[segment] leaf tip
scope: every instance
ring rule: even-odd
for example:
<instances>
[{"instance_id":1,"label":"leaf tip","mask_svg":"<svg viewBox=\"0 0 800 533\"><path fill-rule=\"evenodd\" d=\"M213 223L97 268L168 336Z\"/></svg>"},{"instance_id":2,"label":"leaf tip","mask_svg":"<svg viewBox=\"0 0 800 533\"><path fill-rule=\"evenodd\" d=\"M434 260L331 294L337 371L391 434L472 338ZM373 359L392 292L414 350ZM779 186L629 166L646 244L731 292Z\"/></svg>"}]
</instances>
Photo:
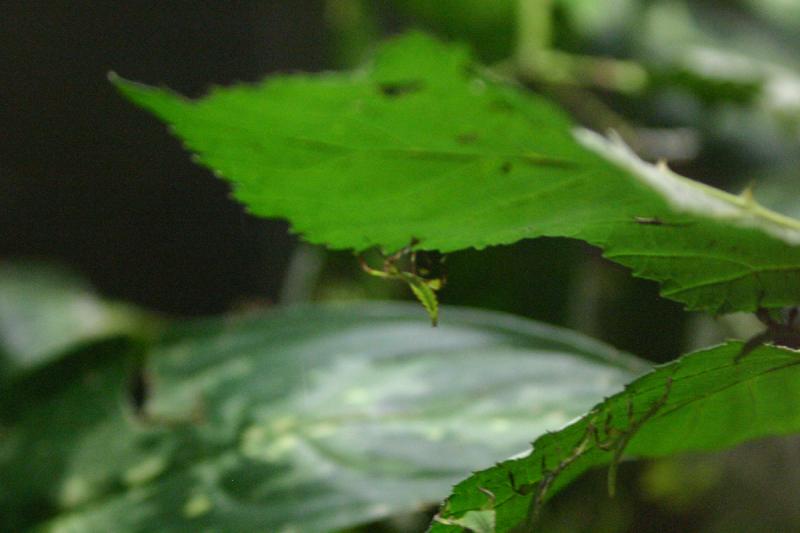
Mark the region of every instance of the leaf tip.
<instances>
[{"instance_id":1,"label":"leaf tip","mask_svg":"<svg viewBox=\"0 0 800 533\"><path fill-rule=\"evenodd\" d=\"M136 86L147 87L147 86L138 83L127 79L119 75L115 70L109 70L106 74L106 79L119 90L124 92L126 89L136 87Z\"/></svg>"}]
</instances>

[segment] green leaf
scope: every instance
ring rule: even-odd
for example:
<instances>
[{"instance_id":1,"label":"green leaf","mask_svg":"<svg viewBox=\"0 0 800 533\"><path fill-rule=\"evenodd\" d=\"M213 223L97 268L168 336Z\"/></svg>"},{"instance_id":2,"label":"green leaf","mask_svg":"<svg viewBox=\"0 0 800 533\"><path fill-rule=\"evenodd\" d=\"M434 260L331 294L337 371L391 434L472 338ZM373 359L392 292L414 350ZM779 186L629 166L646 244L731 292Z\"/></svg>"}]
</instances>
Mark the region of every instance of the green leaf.
<instances>
[{"instance_id":1,"label":"green leaf","mask_svg":"<svg viewBox=\"0 0 800 533\"><path fill-rule=\"evenodd\" d=\"M233 181L235 195L256 215L287 218L307 240L337 248L365 249L377 245L396 251L415 239L419 249L455 250L501 244L537 236L564 236L582 239L604 248L607 257L632 269L636 275L661 282L663 295L686 304L687 308L723 312L792 305L800 301L800 222L764 209L747 196L737 197L676 175L664 167L645 164L618 141L574 128L568 119L547 101L513 87L493 82L477 72L463 48L444 45L417 33L386 43L370 67L350 74L278 76L258 85L216 89L196 103L166 90L139 85L111 76L125 96L161 117L198 157L199 161Z\"/></svg>"},{"instance_id":2,"label":"green leaf","mask_svg":"<svg viewBox=\"0 0 800 533\"><path fill-rule=\"evenodd\" d=\"M570 332L499 314L449 309L439 328L432 328L413 305L311 306L258 316L198 322L175 329L150 356L146 375L151 386L143 417L134 418L120 405L120 375L112 368L96 373L87 386L76 379L69 388L24 411L0 442L0 479L0 509L16 511L19 497L62 513L49 523L45 531L283 531L318 531L338 529L442 500L453 484L477 466L487 466L528 447L531 436L558 427L589 407L597 397L616 391L644 366L640 361ZM32 457L48 458L41 466ZM88 385L93 393L81 394Z\"/></svg>"},{"instance_id":3,"label":"green leaf","mask_svg":"<svg viewBox=\"0 0 800 533\"><path fill-rule=\"evenodd\" d=\"M492 508L491 510L473 511L469 511L460 518L441 522L447 525L458 526L472 533L494 533L496 530L496 521L495 512Z\"/></svg>"},{"instance_id":4,"label":"green leaf","mask_svg":"<svg viewBox=\"0 0 800 533\"><path fill-rule=\"evenodd\" d=\"M432 321L432 325L435 326L438 324L438 319L439 305L435 290L439 286L436 282L440 281L435 279L433 283L412 273L401 273L401 277L408 285L419 302L423 305Z\"/></svg>"},{"instance_id":5,"label":"green leaf","mask_svg":"<svg viewBox=\"0 0 800 533\"><path fill-rule=\"evenodd\" d=\"M743 343L730 343L691 354L659 368L628 385L625 390L604 401L579 420L557 432L544 435L535 441L531 453L477 473L456 486L431 528L432 533L463 531L451 523L472 511L486 511L487 493L492 495L498 533L512 530L532 518L537 507L533 502L538 497L542 502L589 468L612 464L608 478L613 482L616 462L623 457L657 457L679 453L722 449L748 440L766 436L792 434L800 430L800 352L772 346L762 346L736 364Z\"/></svg>"},{"instance_id":6,"label":"green leaf","mask_svg":"<svg viewBox=\"0 0 800 533\"><path fill-rule=\"evenodd\" d=\"M35 263L1 263L0 268L0 367L6 366L3 372L13 376L22 374L42 365L72 349L93 341L121 334L130 334L140 328L142 316L131 308L102 300L83 280L69 272L52 266Z\"/></svg>"},{"instance_id":7,"label":"green leaf","mask_svg":"<svg viewBox=\"0 0 800 533\"><path fill-rule=\"evenodd\" d=\"M166 468L178 442L163 437L166 428L150 427L135 423L133 409L126 407L130 365L138 350L128 341L118 338L104 343L97 343L17 380L3 390L0 403L0 522L7 531L21 531L59 511L77 508L148 476L156 476Z\"/></svg>"},{"instance_id":8,"label":"green leaf","mask_svg":"<svg viewBox=\"0 0 800 533\"><path fill-rule=\"evenodd\" d=\"M656 76L655 87L676 83L708 103L732 103L747 104L763 113L787 119L796 124L800 114L796 96L800 82L797 72L796 51L799 42L794 35L789 41L777 39L782 29L766 24L756 16L720 17L718 6L694 6L687 2L665 2L651 4L641 12L631 28L637 33L635 53L643 63L650 65ZM800 11L795 6L793 15L786 4L781 11L781 21L785 24ZM770 11L775 7L763 5Z\"/></svg>"},{"instance_id":9,"label":"green leaf","mask_svg":"<svg viewBox=\"0 0 800 533\"><path fill-rule=\"evenodd\" d=\"M505 59L513 53L515 37L515 19L518 1L514 0L494 0L490 3L483 0L439 0L432 2L425 0L392 0L394 10L412 17L411 26L432 31L436 34L468 42L473 50L485 61L491 62Z\"/></svg>"}]
</instances>

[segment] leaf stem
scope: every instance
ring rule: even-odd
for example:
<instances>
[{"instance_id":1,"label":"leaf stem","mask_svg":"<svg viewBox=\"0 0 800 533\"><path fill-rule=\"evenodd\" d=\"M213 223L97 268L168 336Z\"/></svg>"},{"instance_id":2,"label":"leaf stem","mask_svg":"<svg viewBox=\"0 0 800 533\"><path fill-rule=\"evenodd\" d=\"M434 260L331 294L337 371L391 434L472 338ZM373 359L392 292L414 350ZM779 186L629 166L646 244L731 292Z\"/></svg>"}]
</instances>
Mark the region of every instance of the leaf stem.
<instances>
[{"instance_id":1,"label":"leaf stem","mask_svg":"<svg viewBox=\"0 0 800 533\"><path fill-rule=\"evenodd\" d=\"M552 0L517 0L517 29L515 57L516 64L521 67L534 66L538 65L544 52L548 50L551 44L552 36Z\"/></svg>"},{"instance_id":2,"label":"leaf stem","mask_svg":"<svg viewBox=\"0 0 800 533\"><path fill-rule=\"evenodd\" d=\"M641 91L647 84L648 75L644 68L635 62L610 58L579 55L559 51L552 48L553 33L552 12L552 0L517 0L517 32L516 47L512 67L516 76L525 81L541 81L554 84L598 87L624 93L635 93Z\"/></svg>"}]
</instances>

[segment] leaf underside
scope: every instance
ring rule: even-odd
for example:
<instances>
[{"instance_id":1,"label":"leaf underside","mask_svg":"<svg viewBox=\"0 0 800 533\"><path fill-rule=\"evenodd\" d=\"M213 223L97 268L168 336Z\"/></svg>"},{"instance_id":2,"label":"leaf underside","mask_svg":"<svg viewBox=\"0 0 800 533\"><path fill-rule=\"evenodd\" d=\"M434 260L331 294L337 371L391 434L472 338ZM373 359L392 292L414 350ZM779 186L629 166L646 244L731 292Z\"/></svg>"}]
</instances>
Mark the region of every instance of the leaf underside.
<instances>
[{"instance_id":1,"label":"leaf underside","mask_svg":"<svg viewBox=\"0 0 800 533\"><path fill-rule=\"evenodd\" d=\"M641 162L623 148L584 131L578 135L565 115L544 99L515 87L491 81L471 63L464 48L445 45L417 33L384 44L372 64L352 73L276 76L258 84L213 89L205 98L193 102L165 89L148 87L111 76L124 95L164 120L201 162L231 182L236 196L255 215L286 218L310 242L359 251L375 246L397 251L415 238L418 249L449 251L509 243L537 236L563 236L585 240L604 249L606 257L631 268L636 275L661 282L663 296L682 302L690 309L724 312L791 305L800 301L800 222L766 211L749 199L730 195Z\"/></svg>"}]
</instances>

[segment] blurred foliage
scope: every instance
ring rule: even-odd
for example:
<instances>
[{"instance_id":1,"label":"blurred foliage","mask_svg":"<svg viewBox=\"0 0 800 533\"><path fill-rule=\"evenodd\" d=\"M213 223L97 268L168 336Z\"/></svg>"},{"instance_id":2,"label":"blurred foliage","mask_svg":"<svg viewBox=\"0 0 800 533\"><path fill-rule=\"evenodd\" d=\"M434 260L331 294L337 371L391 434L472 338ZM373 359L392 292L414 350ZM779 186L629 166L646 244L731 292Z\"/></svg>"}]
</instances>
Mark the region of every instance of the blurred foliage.
<instances>
[{"instance_id":1,"label":"blurred foliage","mask_svg":"<svg viewBox=\"0 0 800 533\"><path fill-rule=\"evenodd\" d=\"M231 352L270 365L275 340L249 330L254 346L210 353L206 373L201 360L168 367L180 354L169 355L167 346L193 351L204 334L191 324L171 330L169 342L158 347L169 392L141 368L155 320L141 321L141 312L102 300L78 278L47 268L4 263L0 269L0 510L0 530L16 531L69 509L76 514L60 523L65 527L91 516L111 532L124 514L130 523L158 516L158 509L140 504L160 494L180 518L187 512L201 518L219 503L185 491L213 485L207 470L190 464L222 464L236 448L236 432L245 425L225 424L226 417L249 412L252 419L268 419L264 412L236 402L197 402L218 387L243 386L240 398L265 394L261 378L276 379L264 366L260 374L243 376ZM679 172L738 193L750 183L759 201L790 216L800 216L798 185L800 97L800 3L783 0L553 0L551 46L555 51L634 62L646 71L646 82L639 91L617 91L608 86L555 84L544 75L526 76L519 81L555 99L578 120L600 131L613 126L646 159L666 158ZM503 310L575 328L661 362L676 357L698 338L720 340L729 334L744 338L756 331L733 320L696 318L657 298L655 285L635 279L599 258L596 250L560 240L540 240L447 256L449 283L441 293L444 302ZM794 487L800 485L800 464L796 439L760 440L728 452L621 465L618 497L605 499L605 472L593 472L555 497L542 518L548 532L666 532L795 531L800 523ZM515 55L517 2L388 0L383 2L327 1L330 67L357 65L383 34L420 27L455 41L467 42L484 62L499 65ZM405 287L364 277L350 253L332 253L321 259L321 276L309 275L298 293L320 300L410 297ZM423 531L431 510L420 515L403 515L350 530L362 532ZM213 319L219 349L260 319ZM209 407L215 435L192 424L193 406ZM254 475L242 490L255 501L266 496ZM264 464L241 466L241 456L227 467L258 473ZM519 425L520 444L537 430ZM20 293L20 278L37 280ZM176 463L183 466L173 477L166 474ZM335 411L335 406L311 402L313 406ZM503 459L484 450L486 461ZM308 337L319 339L330 333L311 332ZM153 390L162 403L154 410ZM293 398L301 404L302 386Z\"/></svg>"},{"instance_id":2,"label":"blurred foliage","mask_svg":"<svg viewBox=\"0 0 800 533\"><path fill-rule=\"evenodd\" d=\"M515 15L517 2L513 0L495 0L488 2L484 0L440 0L433 2L422 0L392 0L391 5L400 13L407 16L406 24L428 30L451 39L470 43L477 51L482 60L489 62L505 58L512 54L515 40Z\"/></svg>"},{"instance_id":3,"label":"blurred foliage","mask_svg":"<svg viewBox=\"0 0 800 533\"><path fill-rule=\"evenodd\" d=\"M377 304L312 306L171 325L152 346L120 340L96 344L17 380L0 402L0 522L13 531L46 521L45 531L184 531L188 528L219 528L224 531L295 528L302 532L342 527L424 507L440 500L452 485L472 468L524 450L530 438L585 411L598 395L610 394L646 366L639 361L574 333L498 314L446 308L442 326L432 330L416 306ZM34 330L49 312L63 318L61 307L42 310L27 328ZM61 275L51 270L56 294Z\"/></svg>"},{"instance_id":4,"label":"blurred foliage","mask_svg":"<svg viewBox=\"0 0 800 533\"><path fill-rule=\"evenodd\" d=\"M144 333L145 315L132 307L104 300L81 278L73 273L47 264L27 262L23 263L0 263L0 383L46 365L69 351L102 339L114 336Z\"/></svg>"}]
</instances>

